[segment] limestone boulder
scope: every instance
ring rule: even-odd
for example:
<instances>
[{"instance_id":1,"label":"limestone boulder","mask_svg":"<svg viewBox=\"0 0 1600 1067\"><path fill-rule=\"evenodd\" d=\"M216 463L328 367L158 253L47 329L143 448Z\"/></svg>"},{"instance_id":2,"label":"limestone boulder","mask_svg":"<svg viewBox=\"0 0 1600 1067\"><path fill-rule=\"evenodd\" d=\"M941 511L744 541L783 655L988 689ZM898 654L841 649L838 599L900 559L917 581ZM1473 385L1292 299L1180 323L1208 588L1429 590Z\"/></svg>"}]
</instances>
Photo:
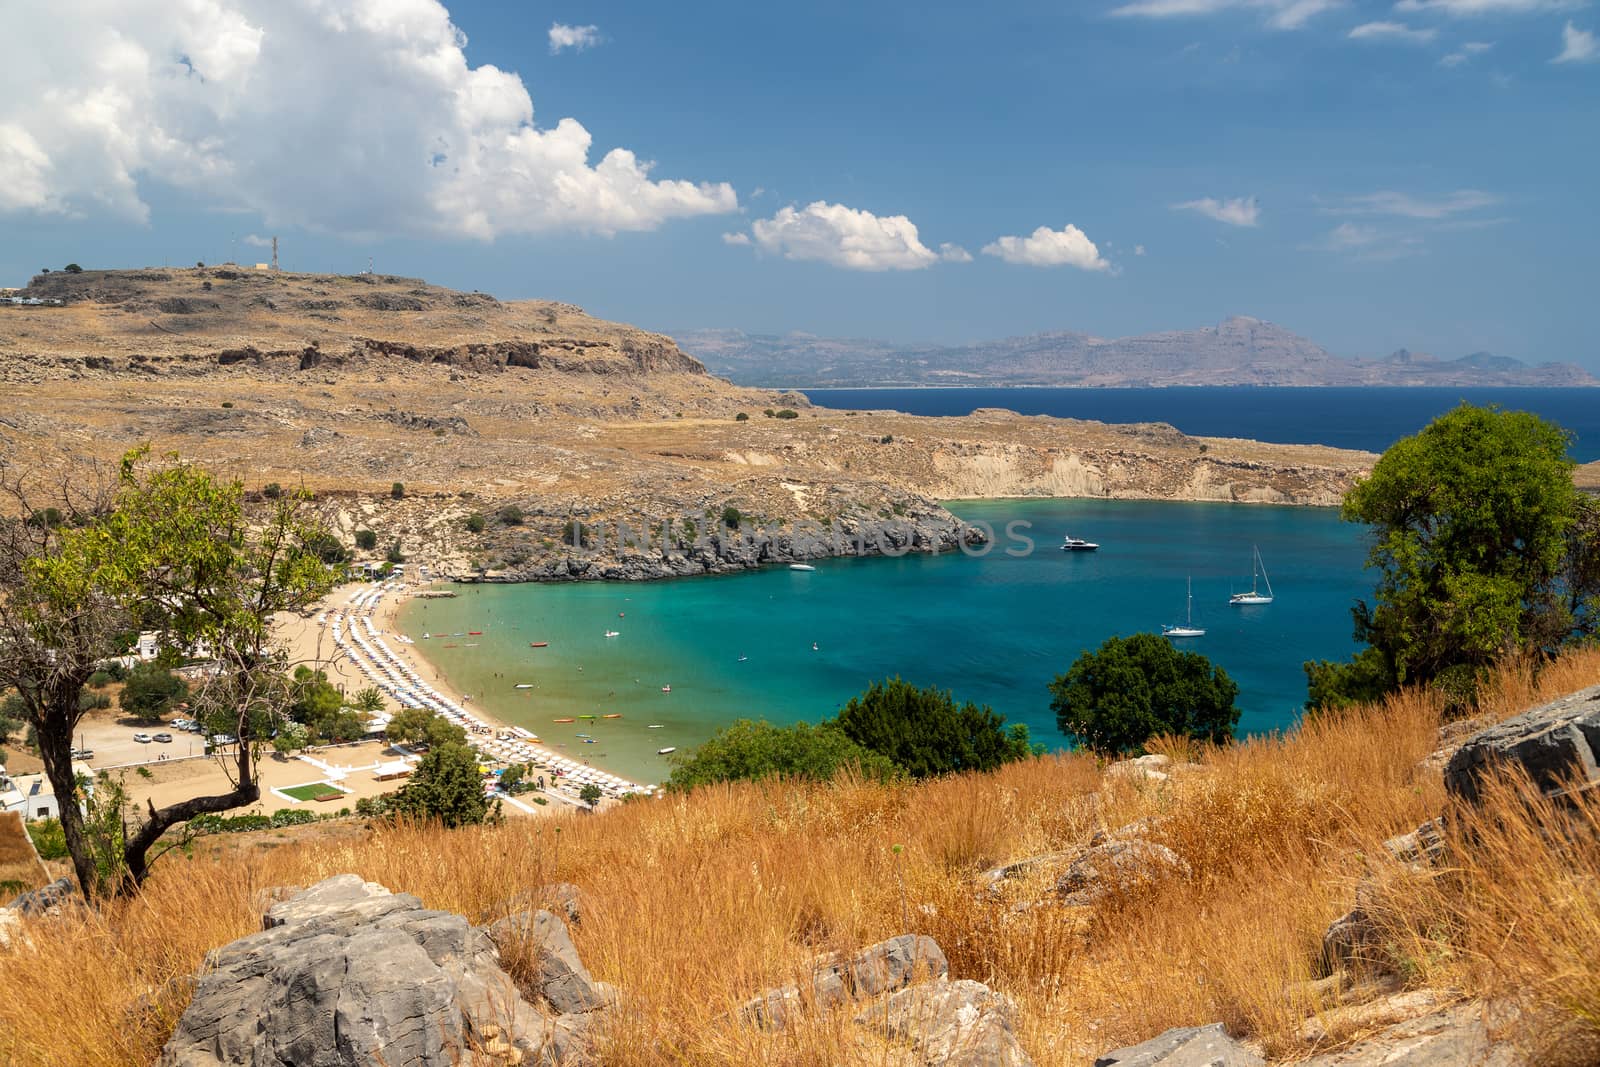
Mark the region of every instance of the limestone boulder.
<instances>
[{"instance_id":1,"label":"limestone boulder","mask_svg":"<svg viewBox=\"0 0 1600 1067\"><path fill-rule=\"evenodd\" d=\"M1093 1067L1264 1067L1265 1061L1262 1057L1230 1037L1220 1022L1205 1026L1172 1029L1142 1043L1110 1051L1095 1059Z\"/></svg>"},{"instance_id":2,"label":"limestone boulder","mask_svg":"<svg viewBox=\"0 0 1600 1067\"><path fill-rule=\"evenodd\" d=\"M499 963L493 941L459 915L426 909L417 898L343 874L270 906L263 930L211 952L190 1004L159 1059L160 1067L217 1067L225 1065L320 1067L374 1067L404 1063L554 1063L549 1023L518 991Z\"/></svg>"},{"instance_id":3,"label":"limestone boulder","mask_svg":"<svg viewBox=\"0 0 1600 1067\"><path fill-rule=\"evenodd\" d=\"M487 934L507 960L527 958L528 970L536 972L536 992L559 1014L587 1013L607 1006L608 999L600 983L593 980L580 958L564 922L550 911L519 912L487 927Z\"/></svg>"},{"instance_id":4,"label":"limestone boulder","mask_svg":"<svg viewBox=\"0 0 1600 1067\"><path fill-rule=\"evenodd\" d=\"M1566 782L1575 781L1580 788L1600 784L1600 685L1577 692L1507 720L1471 736L1450 758L1443 771L1446 788L1455 796L1470 803L1478 801L1484 778L1499 768L1517 765L1546 793L1557 791Z\"/></svg>"},{"instance_id":5,"label":"limestone boulder","mask_svg":"<svg viewBox=\"0 0 1600 1067\"><path fill-rule=\"evenodd\" d=\"M745 1003L740 1010L741 1017L750 1024L769 1030L782 1029L790 1016L808 1000L817 1008L825 1009L903 989L920 978L939 978L948 975L948 962L937 942L927 936L906 934L877 943L852 956L829 954L815 961L804 990L797 983L769 990Z\"/></svg>"},{"instance_id":6,"label":"limestone boulder","mask_svg":"<svg viewBox=\"0 0 1600 1067\"><path fill-rule=\"evenodd\" d=\"M1057 882L1056 891L1063 903L1072 906L1090 906L1110 897L1125 896L1144 891L1168 879L1189 876L1189 865L1166 846L1138 839L1111 839L1088 849L1070 864Z\"/></svg>"},{"instance_id":7,"label":"limestone boulder","mask_svg":"<svg viewBox=\"0 0 1600 1067\"><path fill-rule=\"evenodd\" d=\"M856 1016L856 1022L897 1043L909 1045L925 1065L943 1067L1032 1067L1033 1061L1019 1043L1014 1030L1015 1004L1007 997L976 981L942 978L901 989Z\"/></svg>"}]
</instances>

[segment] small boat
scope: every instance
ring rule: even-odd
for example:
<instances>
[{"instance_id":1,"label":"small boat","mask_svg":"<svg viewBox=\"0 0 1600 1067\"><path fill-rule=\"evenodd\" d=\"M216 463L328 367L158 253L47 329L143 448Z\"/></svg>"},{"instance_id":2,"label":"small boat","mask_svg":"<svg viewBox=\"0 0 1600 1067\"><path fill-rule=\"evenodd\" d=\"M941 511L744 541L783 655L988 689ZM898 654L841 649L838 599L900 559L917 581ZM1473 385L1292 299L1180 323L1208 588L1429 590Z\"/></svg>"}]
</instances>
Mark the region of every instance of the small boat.
<instances>
[{"instance_id":1,"label":"small boat","mask_svg":"<svg viewBox=\"0 0 1600 1067\"><path fill-rule=\"evenodd\" d=\"M568 724L575 722L575 719L570 717L555 718L553 721L557 723Z\"/></svg>"},{"instance_id":2,"label":"small boat","mask_svg":"<svg viewBox=\"0 0 1600 1067\"><path fill-rule=\"evenodd\" d=\"M478 647L478 643L467 643L462 647L467 647L469 648L474 647Z\"/></svg>"},{"instance_id":3,"label":"small boat","mask_svg":"<svg viewBox=\"0 0 1600 1067\"><path fill-rule=\"evenodd\" d=\"M816 570L816 566L802 563L793 563L788 566L791 571L808 572L812 572Z\"/></svg>"},{"instance_id":4,"label":"small boat","mask_svg":"<svg viewBox=\"0 0 1600 1067\"><path fill-rule=\"evenodd\" d=\"M579 738L589 738L593 736L586 733L577 733L575 736Z\"/></svg>"},{"instance_id":5,"label":"small boat","mask_svg":"<svg viewBox=\"0 0 1600 1067\"><path fill-rule=\"evenodd\" d=\"M661 691L665 693L671 693L671 685L665 685L661 687Z\"/></svg>"},{"instance_id":6,"label":"small boat","mask_svg":"<svg viewBox=\"0 0 1600 1067\"><path fill-rule=\"evenodd\" d=\"M432 634L426 632L422 635L424 639L430 639Z\"/></svg>"},{"instance_id":7,"label":"small boat","mask_svg":"<svg viewBox=\"0 0 1600 1067\"><path fill-rule=\"evenodd\" d=\"M1099 544L1066 534L1060 549L1065 552L1095 551L1099 548Z\"/></svg>"},{"instance_id":8,"label":"small boat","mask_svg":"<svg viewBox=\"0 0 1600 1067\"><path fill-rule=\"evenodd\" d=\"M459 647L456 643L450 643L452 644L447 644L441 647L448 648L454 648Z\"/></svg>"},{"instance_id":9,"label":"small boat","mask_svg":"<svg viewBox=\"0 0 1600 1067\"><path fill-rule=\"evenodd\" d=\"M521 690L534 688L534 683L516 683L513 688Z\"/></svg>"},{"instance_id":10,"label":"small boat","mask_svg":"<svg viewBox=\"0 0 1600 1067\"><path fill-rule=\"evenodd\" d=\"M625 612L620 612L619 610L618 617L620 618L625 617Z\"/></svg>"},{"instance_id":11,"label":"small boat","mask_svg":"<svg viewBox=\"0 0 1600 1067\"><path fill-rule=\"evenodd\" d=\"M651 724L646 727L649 729L659 729L664 728L663 724Z\"/></svg>"},{"instance_id":12,"label":"small boat","mask_svg":"<svg viewBox=\"0 0 1600 1067\"><path fill-rule=\"evenodd\" d=\"M1237 593L1230 596L1229 603L1233 605L1261 605L1273 603L1274 595L1257 546L1253 546L1253 566L1251 590L1247 593ZM1266 593L1260 593L1257 589L1257 576L1266 583Z\"/></svg>"},{"instance_id":13,"label":"small boat","mask_svg":"<svg viewBox=\"0 0 1600 1067\"><path fill-rule=\"evenodd\" d=\"M617 719L623 717L622 713L604 713L601 717L605 719Z\"/></svg>"},{"instance_id":14,"label":"small boat","mask_svg":"<svg viewBox=\"0 0 1600 1067\"><path fill-rule=\"evenodd\" d=\"M582 720L594 720L597 716L593 714L581 714L577 717Z\"/></svg>"},{"instance_id":15,"label":"small boat","mask_svg":"<svg viewBox=\"0 0 1600 1067\"><path fill-rule=\"evenodd\" d=\"M813 651L819 651L819 647L817 642L813 642L811 647Z\"/></svg>"},{"instance_id":16,"label":"small boat","mask_svg":"<svg viewBox=\"0 0 1600 1067\"><path fill-rule=\"evenodd\" d=\"M604 638L614 638L620 636L619 631L609 630L604 633Z\"/></svg>"},{"instance_id":17,"label":"small boat","mask_svg":"<svg viewBox=\"0 0 1600 1067\"><path fill-rule=\"evenodd\" d=\"M748 656L742 653L738 658L737 662L744 662L748 660Z\"/></svg>"},{"instance_id":18,"label":"small boat","mask_svg":"<svg viewBox=\"0 0 1600 1067\"><path fill-rule=\"evenodd\" d=\"M545 641L539 641L535 642L530 642L530 647L537 648L541 648L548 647L549 642Z\"/></svg>"},{"instance_id":19,"label":"small boat","mask_svg":"<svg viewBox=\"0 0 1600 1067\"><path fill-rule=\"evenodd\" d=\"M1180 626L1174 625L1161 627L1163 636L1170 638L1182 638L1204 636L1206 632L1204 628L1195 628L1192 623L1192 577L1187 585L1189 590L1187 599L1188 607L1185 625Z\"/></svg>"},{"instance_id":20,"label":"small boat","mask_svg":"<svg viewBox=\"0 0 1600 1067\"><path fill-rule=\"evenodd\" d=\"M481 636L483 633L483 631L468 631L466 635L473 636Z\"/></svg>"},{"instance_id":21,"label":"small boat","mask_svg":"<svg viewBox=\"0 0 1600 1067\"><path fill-rule=\"evenodd\" d=\"M663 747L665 748L658 749L658 754L663 755L669 754L676 751L676 746Z\"/></svg>"},{"instance_id":22,"label":"small boat","mask_svg":"<svg viewBox=\"0 0 1600 1067\"><path fill-rule=\"evenodd\" d=\"M597 744L598 742L597 740L590 738L586 738L582 743L591 744Z\"/></svg>"}]
</instances>

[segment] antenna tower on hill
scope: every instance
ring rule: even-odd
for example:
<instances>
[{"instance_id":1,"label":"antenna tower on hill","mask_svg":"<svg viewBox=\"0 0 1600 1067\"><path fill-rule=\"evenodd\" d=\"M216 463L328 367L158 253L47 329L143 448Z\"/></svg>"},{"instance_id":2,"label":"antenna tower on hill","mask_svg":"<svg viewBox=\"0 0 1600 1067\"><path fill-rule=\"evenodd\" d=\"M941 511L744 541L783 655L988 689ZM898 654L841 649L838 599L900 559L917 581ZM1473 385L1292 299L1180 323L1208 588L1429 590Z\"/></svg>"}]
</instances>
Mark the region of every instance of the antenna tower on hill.
<instances>
[{"instance_id":1,"label":"antenna tower on hill","mask_svg":"<svg viewBox=\"0 0 1600 1067\"><path fill-rule=\"evenodd\" d=\"M278 244L278 238L274 235L271 240L272 244L272 265L271 269L275 272L279 271Z\"/></svg>"}]
</instances>

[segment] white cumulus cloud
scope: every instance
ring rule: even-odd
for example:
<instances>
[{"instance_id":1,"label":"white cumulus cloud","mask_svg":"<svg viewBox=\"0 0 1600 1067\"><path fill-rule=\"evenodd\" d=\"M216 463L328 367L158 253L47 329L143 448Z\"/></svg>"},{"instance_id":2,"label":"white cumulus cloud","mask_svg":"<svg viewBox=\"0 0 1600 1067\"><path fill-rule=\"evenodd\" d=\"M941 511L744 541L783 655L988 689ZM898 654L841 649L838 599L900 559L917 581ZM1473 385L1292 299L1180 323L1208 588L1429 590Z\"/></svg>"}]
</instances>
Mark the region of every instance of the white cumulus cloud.
<instances>
[{"instance_id":1,"label":"white cumulus cloud","mask_svg":"<svg viewBox=\"0 0 1600 1067\"><path fill-rule=\"evenodd\" d=\"M824 262L837 267L863 271L914 270L931 266L943 257L922 243L916 225L903 215L879 216L871 212L818 200L798 210L793 204L782 208L769 218L753 221L751 228L754 244L762 250L792 260Z\"/></svg>"},{"instance_id":2,"label":"white cumulus cloud","mask_svg":"<svg viewBox=\"0 0 1600 1067\"><path fill-rule=\"evenodd\" d=\"M964 248L958 245L946 242L939 245L939 255L940 259L947 262L964 263L969 263L973 261L973 256Z\"/></svg>"},{"instance_id":3,"label":"white cumulus cloud","mask_svg":"<svg viewBox=\"0 0 1600 1067\"><path fill-rule=\"evenodd\" d=\"M1217 221L1236 226L1247 227L1257 226L1259 221L1259 204L1254 197L1222 199L1207 197L1173 205L1173 210L1193 211Z\"/></svg>"},{"instance_id":4,"label":"white cumulus cloud","mask_svg":"<svg viewBox=\"0 0 1600 1067\"><path fill-rule=\"evenodd\" d=\"M1557 63L1569 63L1590 62L1600 59L1600 43L1593 32L1580 29L1568 20L1563 29L1563 50L1550 62Z\"/></svg>"},{"instance_id":5,"label":"white cumulus cloud","mask_svg":"<svg viewBox=\"0 0 1600 1067\"><path fill-rule=\"evenodd\" d=\"M981 249L984 254L997 257L1009 263L1041 267L1070 266L1085 270L1104 271L1111 269L1111 264L1102 257L1094 242L1075 225L1069 223L1060 230L1052 230L1046 226L1039 226L1029 237L1001 236Z\"/></svg>"},{"instance_id":6,"label":"white cumulus cloud","mask_svg":"<svg viewBox=\"0 0 1600 1067\"><path fill-rule=\"evenodd\" d=\"M1299 29L1320 13L1344 7L1344 0L1134 0L1112 9L1111 15L1128 17L1163 18L1202 16L1237 10L1252 11L1265 15L1268 26L1277 29Z\"/></svg>"},{"instance_id":7,"label":"white cumulus cloud","mask_svg":"<svg viewBox=\"0 0 1600 1067\"><path fill-rule=\"evenodd\" d=\"M1389 41L1418 44L1427 44L1437 37L1437 30L1433 28L1418 28L1397 22L1384 20L1364 23L1355 27L1349 31L1348 37L1353 40L1380 41Z\"/></svg>"},{"instance_id":8,"label":"white cumulus cloud","mask_svg":"<svg viewBox=\"0 0 1600 1067\"><path fill-rule=\"evenodd\" d=\"M1439 65L1447 67L1455 67L1467 63L1474 57L1490 50L1495 42L1474 42L1470 41L1462 44L1457 50L1447 54L1439 60Z\"/></svg>"},{"instance_id":9,"label":"white cumulus cloud","mask_svg":"<svg viewBox=\"0 0 1600 1067\"><path fill-rule=\"evenodd\" d=\"M732 246L749 246L751 242L750 236L743 232L724 232L721 237L723 243Z\"/></svg>"},{"instance_id":10,"label":"white cumulus cloud","mask_svg":"<svg viewBox=\"0 0 1600 1067\"><path fill-rule=\"evenodd\" d=\"M355 235L413 234L481 239L559 229L601 233L652 229L673 218L735 211L738 200L730 184L653 179L652 165L621 147L591 163L592 134L573 117L540 128L527 88L515 74L467 61L466 41L439 0L59 0L8 11L0 56L9 89L0 129L0 211L78 216L102 213L143 221L148 216L144 188L162 184L212 208L258 213L267 224Z\"/></svg>"},{"instance_id":11,"label":"white cumulus cloud","mask_svg":"<svg viewBox=\"0 0 1600 1067\"><path fill-rule=\"evenodd\" d=\"M550 54L555 55L565 49L570 49L581 52L600 43L601 39L598 27L594 25L575 26L555 22L549 27L548 36Z\"/></svg>"}]
</instances>

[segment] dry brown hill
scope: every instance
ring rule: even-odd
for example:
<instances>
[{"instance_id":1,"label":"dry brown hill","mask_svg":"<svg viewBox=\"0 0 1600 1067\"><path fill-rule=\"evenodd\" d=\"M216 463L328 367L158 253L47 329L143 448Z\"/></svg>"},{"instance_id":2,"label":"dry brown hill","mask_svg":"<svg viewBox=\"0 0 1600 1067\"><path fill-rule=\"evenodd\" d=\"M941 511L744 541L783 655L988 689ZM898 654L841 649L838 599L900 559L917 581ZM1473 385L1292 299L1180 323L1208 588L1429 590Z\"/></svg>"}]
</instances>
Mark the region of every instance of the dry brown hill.
<instances>
[{"instance_id":1,"label":"dry brown hill","mask_svg":"<svg viewBox=\"0 0 1600 1067\"><path fill-rule=\"evenodd\" d=\"M228 267L40 275L21 295L61 304L0 305L0 376L13 400L0 415L0 449L26 466L51 467L82 456L109 459L144 441L226 471L253 487L303 484L323 494L342 533L368 527L458 574L494 571L531 578L556 555L566 520L721 513L725 507L774 521L848 522L876 546L886 527L905 520L913 543L948 545L955 522L935 501L957 497L1072 496L1332 504L1372 456L1326 448L1190 438L1165 425L1114 426L990 411L955 420L813 409L802 396L736 387L714 376L667 337L590 317L571 305L537 301L505 302L398 277L285 274ZM462 519L511 503L529 515L527 524L467 537ZM718 548L705 557L626 571L635 577L749 565ZM409 491L398 504L388 497L396 480Z\"/></svg>"}]
</instances>

